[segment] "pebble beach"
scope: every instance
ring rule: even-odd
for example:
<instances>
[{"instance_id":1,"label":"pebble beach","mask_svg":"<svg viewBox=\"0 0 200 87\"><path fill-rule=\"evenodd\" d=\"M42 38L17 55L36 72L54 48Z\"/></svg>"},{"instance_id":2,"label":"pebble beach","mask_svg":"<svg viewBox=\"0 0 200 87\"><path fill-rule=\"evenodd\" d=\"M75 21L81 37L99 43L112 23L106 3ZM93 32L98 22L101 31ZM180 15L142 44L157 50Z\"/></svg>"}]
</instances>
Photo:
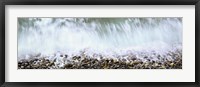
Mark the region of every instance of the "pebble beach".
<instances>
[{"instance_id":1,"label":"pebble beach","mask_svg":"<svg viewBox=\"0 0 200 87\"><path fill-rule=\"evenodd\" d=\"M153 60L149 58L151 57L145 56L142 58L137 58L137 57L133 55L129 55L123 58L124 57L118 58L109 58L101 56L99 57L101 58L96 58L92 57L92 58L86 55L73 56L72 58L68 58L68 55L64 54L59 56L61 57L63 61L59 61L58 58L52 59L48 59L48 57L38 57L27 59L22 59L18 61L18 69L182 69L182 52L180 51L176 51L174 52L168 53L168 54L164 56L158 55L155 54L157 60ZM162 57L168 57L171 56L171 59L165 58Z\"/></svg>"}]
</instances>

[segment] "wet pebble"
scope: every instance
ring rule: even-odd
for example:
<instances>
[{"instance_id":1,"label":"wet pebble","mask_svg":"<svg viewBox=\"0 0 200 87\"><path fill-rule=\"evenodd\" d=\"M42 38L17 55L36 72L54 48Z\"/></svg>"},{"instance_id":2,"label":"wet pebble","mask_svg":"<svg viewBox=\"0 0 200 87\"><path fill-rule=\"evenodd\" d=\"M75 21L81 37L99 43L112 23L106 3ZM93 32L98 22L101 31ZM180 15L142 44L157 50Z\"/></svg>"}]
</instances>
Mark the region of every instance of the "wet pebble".
<instances>
[{"instance_id":1,"label":"wet pebble","mask_svg":"<svg viewBox=\"0 0 200 87\"><path fill-rule=\"evenodd\" d=\"M159 55L156 56L162 59L160 61L156 60L148 59L151 57L145 56L144 57L145 61L144 61L140 59L135 56L124 58L108 58L100 56L101 59L100 60L96 58L91 58L87 56L81 57L83 56L75 56L70 60L67 59L66 62L63 67L61 67L58 65L62 63L59 63L57 64L56 60L50 60L46 58L41 58L29 60L22 60L18 62L18 68L21 69L182 69L182 60L181 56L175 56L178 57L173 60L164 59ZM69 57L66 55L59 55L62 57Z\"/></svg>"}]
</instances>

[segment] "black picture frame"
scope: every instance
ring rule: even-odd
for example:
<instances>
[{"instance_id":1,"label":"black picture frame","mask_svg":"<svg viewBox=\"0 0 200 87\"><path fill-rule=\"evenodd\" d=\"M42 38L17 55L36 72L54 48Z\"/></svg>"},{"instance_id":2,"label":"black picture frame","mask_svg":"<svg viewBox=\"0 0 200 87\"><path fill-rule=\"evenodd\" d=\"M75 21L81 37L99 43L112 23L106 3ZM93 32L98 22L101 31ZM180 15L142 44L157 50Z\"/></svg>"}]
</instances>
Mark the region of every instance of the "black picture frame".
<instances>
[{"instance_id":1,"label":"black picture frame","mask_svg":"<svg viewBox=\"0 0 200 87\"><path fill-rule=\"evenodd\" d=\"M33 86L42 87L79 87L77 86L82 87L82 86L89 87L94 87L94 86L98 87L102 86L103 87L117 86L117 87L121 86L126 87L161 87L159 86L166 87L199 87L200 85L200 79L199 81L200 74L199 70L200 66L200 54L198 53L200 49L198 45L199 44L200 32L200 0L1 0L0 11L0 21L1 19L0 26L0 42L1 40L0 47L1 50L0 55L0 82L1 87L35 87ZM58 82L5 82L5 45L6 47L5 40L5 16L6 18L5 11L5 6L8 5L195 5L195 45L196 43L195 50L195 82L62 82L56 83Z\"/></svg>"}]
</instances>

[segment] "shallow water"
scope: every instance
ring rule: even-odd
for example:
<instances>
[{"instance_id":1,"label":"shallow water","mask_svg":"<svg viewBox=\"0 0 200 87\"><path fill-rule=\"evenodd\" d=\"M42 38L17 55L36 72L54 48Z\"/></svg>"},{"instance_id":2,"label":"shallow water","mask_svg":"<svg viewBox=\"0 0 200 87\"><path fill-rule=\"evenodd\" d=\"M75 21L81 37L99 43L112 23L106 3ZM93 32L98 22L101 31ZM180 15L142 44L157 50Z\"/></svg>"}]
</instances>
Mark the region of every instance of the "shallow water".
<instances>
[{"instance_id":1,"label":"shallow water","mask_svg":"<svg viewBox=\"0 0 200 87\"><path fill-rule=\"evenodd\" d=\"M46 56L54 54L66 54L70 56L79 55L83 52L88 55L94 56L94 54L98 54L110 56L123 55L134 53L135 54L142 54L140 53L150 54L154 52L161 54L164 54L169 51L173 51L177 49L182 49L182 18L18 18L18 58L24 58L28 55L32 55L41 54L42 56Z\"/></svg>"}]
</instances>

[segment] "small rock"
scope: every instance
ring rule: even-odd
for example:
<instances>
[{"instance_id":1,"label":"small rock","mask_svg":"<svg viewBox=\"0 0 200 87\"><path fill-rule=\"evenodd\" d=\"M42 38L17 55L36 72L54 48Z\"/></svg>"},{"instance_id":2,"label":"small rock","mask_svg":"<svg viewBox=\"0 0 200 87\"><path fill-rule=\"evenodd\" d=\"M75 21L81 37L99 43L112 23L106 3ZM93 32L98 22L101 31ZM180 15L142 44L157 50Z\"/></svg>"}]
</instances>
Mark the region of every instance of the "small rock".
<instances>
[{"instance_id":1,"label":"small rock","mask_svg":"<svg viewBox=\"0 0 200 87\"><path fill-rule=\"evenodd\" d=\"M24 66L21 66L21 69L24 69Z\"/></svg>"}]
</instances>

